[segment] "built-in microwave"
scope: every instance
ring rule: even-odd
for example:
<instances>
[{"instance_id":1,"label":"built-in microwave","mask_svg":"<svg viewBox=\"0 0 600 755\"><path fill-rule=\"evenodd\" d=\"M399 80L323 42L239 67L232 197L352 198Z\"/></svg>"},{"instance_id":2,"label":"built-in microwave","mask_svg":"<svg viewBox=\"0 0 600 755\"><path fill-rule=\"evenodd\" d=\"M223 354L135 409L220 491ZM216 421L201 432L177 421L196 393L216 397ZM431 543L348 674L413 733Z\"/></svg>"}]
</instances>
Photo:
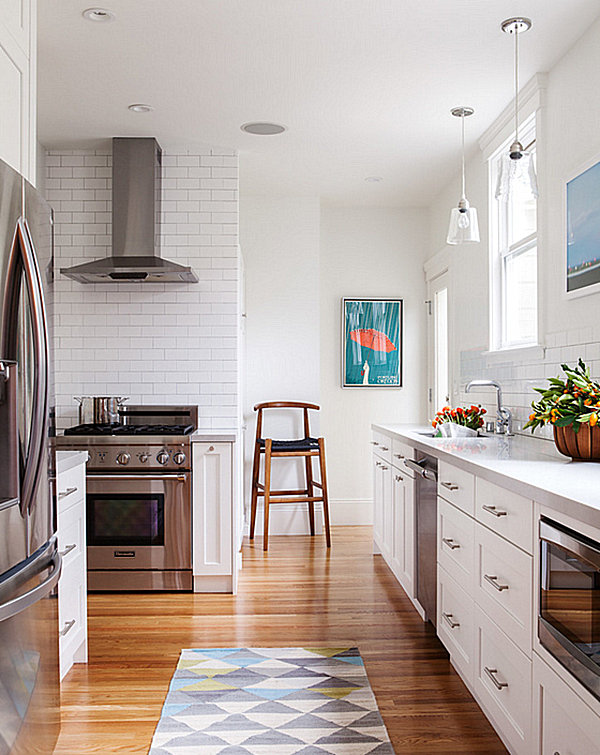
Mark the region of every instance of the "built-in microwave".
<instances>
[{"instance_id":1,"label":"built-in microwave","mask_svg":"<svg viewBox=\"0 0 600 755\"><path fill-rule=\"evenodd\" d=\"M600 543L546 518L540 520L540 583L538 633L541 644L593 694L600 700Z\"/></svg>"}]
</instances>

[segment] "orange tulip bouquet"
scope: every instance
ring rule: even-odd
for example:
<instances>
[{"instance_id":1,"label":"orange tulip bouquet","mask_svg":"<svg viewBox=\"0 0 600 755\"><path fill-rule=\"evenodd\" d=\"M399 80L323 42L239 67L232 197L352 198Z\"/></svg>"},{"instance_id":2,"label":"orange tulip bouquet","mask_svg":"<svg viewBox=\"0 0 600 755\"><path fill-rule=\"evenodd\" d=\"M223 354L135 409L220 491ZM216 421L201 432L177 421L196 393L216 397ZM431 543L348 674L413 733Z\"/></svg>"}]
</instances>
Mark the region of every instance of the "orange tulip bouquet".
<instances>
[{"instance_id":1,"label":"orange tulip bouquet","mask_svg":"<svg viewBox=\"0 0 600 755\"><path fill-rule=\"evenodd\" d=\"M454 409L448 406L439 411L432 422L432 426L437 432L437 437L468 437L477 436L478 429L482 427L484 423L483 416L487 411L479 405L473 405L469 407L458 407Z\"/></svg>"}]
</instances>

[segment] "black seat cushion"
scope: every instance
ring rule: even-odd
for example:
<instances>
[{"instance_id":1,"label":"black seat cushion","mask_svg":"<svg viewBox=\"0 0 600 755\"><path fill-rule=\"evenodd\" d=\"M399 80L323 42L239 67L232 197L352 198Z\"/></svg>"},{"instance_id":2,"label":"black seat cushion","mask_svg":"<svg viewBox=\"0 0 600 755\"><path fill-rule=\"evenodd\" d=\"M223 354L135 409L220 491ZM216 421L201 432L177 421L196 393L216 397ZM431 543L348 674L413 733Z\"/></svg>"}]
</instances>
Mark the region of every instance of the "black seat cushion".
<instances>
[{"instance_id":1,"label":"black seat cushion","mask_svg":"<svg viewBox=\"0 0 600 755\"><path fill-rule=\"evenodd\" d=\"M272 440L272 450L277 451L309 451L318 449L318 441L316 438L308 437L303 439L291 440ZM265 440L261 438L262 439L258 439L258 443L261 448L265 448Z\"/></svg>"}]
</instances>

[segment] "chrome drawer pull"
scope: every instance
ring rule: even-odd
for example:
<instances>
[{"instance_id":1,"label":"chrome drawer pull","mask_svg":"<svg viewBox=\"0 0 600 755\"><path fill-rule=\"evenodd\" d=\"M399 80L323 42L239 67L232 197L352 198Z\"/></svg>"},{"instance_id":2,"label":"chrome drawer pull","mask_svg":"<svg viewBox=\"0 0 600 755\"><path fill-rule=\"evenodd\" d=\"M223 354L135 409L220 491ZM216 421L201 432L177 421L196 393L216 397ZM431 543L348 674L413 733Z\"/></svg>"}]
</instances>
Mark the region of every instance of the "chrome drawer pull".
<instances>
[{"instance_id":1,"label":"chrome drawer pull","mask_svg":"<svg viewBox=\"0 0 600 755\"><path fill-rule=\"evenodd\" d=\"M375 446L378 446L379 444L379 443L375 441L371 441L371 444Z\"/></svg>"},{"instance_id":2,"label":"chrome drawer pull","mask_svg":"<svg viewBox=\"0 0 600 755\"><path fill-rule=\"evenodd\" d=\"M441 482L441 485L451 491L459 490L459 486L457 484L450 482Z\"/></svg>"},{"instance_id":3,"label":"chrome drawer pull","mask_svg":"<svg viewBox=\"0 0 600 755\"><path fill-rule=\"evenodd\" d=\"M492 681L498 690L503 690L501 689L506 688L509 686L507 682L502 682L497 679L495 675L498 673L497 669L493 668L484 667L484 670L487 675Z\"/></svg>"},{"instance_id":4,"label":"chrome drawer pull","mask_svg":"<svg viewBox=\"0 0 600 755\"><path fill-rule=\"evenodd\" d=\"M381 450L388 451L389 449L389 448L384 446L380 447L383 449Z\"/></svg>"},{"instance_id":5,"label":"chrome drawer pull","mask_svg":"<svg viewBox=\"0 0 600 755\"><path fill-rule=\"evenodd\" d=\"M403 482L404 480L404 478L403 477L399 475L395 475L395 480L398 482Z\"/></svg>"},{"instance_id":6,"label":"chrome drawer pull","mask_svg":"<svg viewBox=\"0 0 600 755\"><path fill-rule=\"evenodd\" d=\"M65 549L65 550L59 552L60 556L64 558L67 555L72 551L77 548L77 544L69 544Z\"/></svg>"},{"instance_id":7,"label":"chrome drawer pull","mask_svg":"<svg viewBox=\"0 0 600 755\"><path fill-rule=\"evenodd\" d=\"M508 512L496 509L496 507L494 506L486 505L482 505L482 509L492 514L498 518L503 517L501 516L506 516Z\"/></svg>"},{"instance_id":8,"label":"chrome drawer pull","mask_svg":"<svg viewBox=\"0 0 600 755\"><path fill-rule=\"evenodd\" d=\"M76 620L73 620L66 622L62 630L60 630L59 635L61 636L65 636L72 629L76 622Z\"/></svg>"},{"instance_id":9,"label":"chrome drawer pull","mask_svg":"<svg viewBox=\"0 0 600 755\"><path fill-rule=\"evenodd\" d=\"M509 586L504 584L498 584L496 580L499 578L496 576L492 576L485 574L484 579L490 584L498 591L503 591L509 589Z\"/></svg>"},{"instance_id":10,"label":"chrome drawer pull","mask_svg":"<svg viewBox=\"0 0 600 755\"><path fill-rule=\"evenodd\" d=\"M442 542L446 544L452 550L460 548L460 544L456 543L452 538L447 538L443 537Z\"/></svg>"},{"instance_id":11,"label":"chrome drawer pull","mask_svg":"<svg viewBox=\"0 0 600 755\"><path fill-rule=\"evenodd\" d=\"M451 629L452 629L456 628L460 626L460 623L453 620L453 614L449 613L442 612L443 617L449 625Z\"/></svg>"},{"instance_id":12,"label":"chrome drawer pull","mask_svg":"<svg viewBox=\"0 0 600 755\"><path fill-rule=\"evenodd\" d=\"M389 467L382 464L381 465L382 470L388 470Z\"/></svg>"},{"instance_id":13,"label":"chrome drawer pull","mask_svg":"<svg viewBox=\"0 0 600 755\"><path fill-rule=\"evenodd\" d=\"M404 459L405 457L404 455L400 454L395 454L395 457L398 459Z\"/></svg>"},{"instance_id":14,"label":"chrome drawer pull","mask_svg":"<svg viewBox=\"0 0 600 755\"><path fill-rule=\"evenodd\" d=\"M60 500L76 492L79 489L76 487L70 487L72 488L68 488L64 491L60 491L58 494L58 499Z\"/></svg>"}]
</instances>

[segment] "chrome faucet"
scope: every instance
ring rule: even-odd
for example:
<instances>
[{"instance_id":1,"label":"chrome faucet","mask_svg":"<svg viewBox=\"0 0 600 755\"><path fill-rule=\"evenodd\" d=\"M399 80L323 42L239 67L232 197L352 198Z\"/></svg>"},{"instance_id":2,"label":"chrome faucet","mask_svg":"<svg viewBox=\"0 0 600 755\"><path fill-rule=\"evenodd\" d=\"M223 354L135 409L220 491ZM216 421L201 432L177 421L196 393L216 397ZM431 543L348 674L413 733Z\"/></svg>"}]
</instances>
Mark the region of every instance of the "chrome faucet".
<instances>
[{"instance_id":1,"label":"chrome faucet","mask_svg":"<svg viewBox=\"0 0 600 755\"><path fill-rule=\"evenodd\" d=\"M497 414L495 428L497 434L512 435L512 414L510 410L502 405L502 390L500 385L497 381L488 379L477 379L469 382L465 388L465 392L469 393L472 389L482 387L492 387L496 389L497 397Z\"/></svg>"}]
</instances>

